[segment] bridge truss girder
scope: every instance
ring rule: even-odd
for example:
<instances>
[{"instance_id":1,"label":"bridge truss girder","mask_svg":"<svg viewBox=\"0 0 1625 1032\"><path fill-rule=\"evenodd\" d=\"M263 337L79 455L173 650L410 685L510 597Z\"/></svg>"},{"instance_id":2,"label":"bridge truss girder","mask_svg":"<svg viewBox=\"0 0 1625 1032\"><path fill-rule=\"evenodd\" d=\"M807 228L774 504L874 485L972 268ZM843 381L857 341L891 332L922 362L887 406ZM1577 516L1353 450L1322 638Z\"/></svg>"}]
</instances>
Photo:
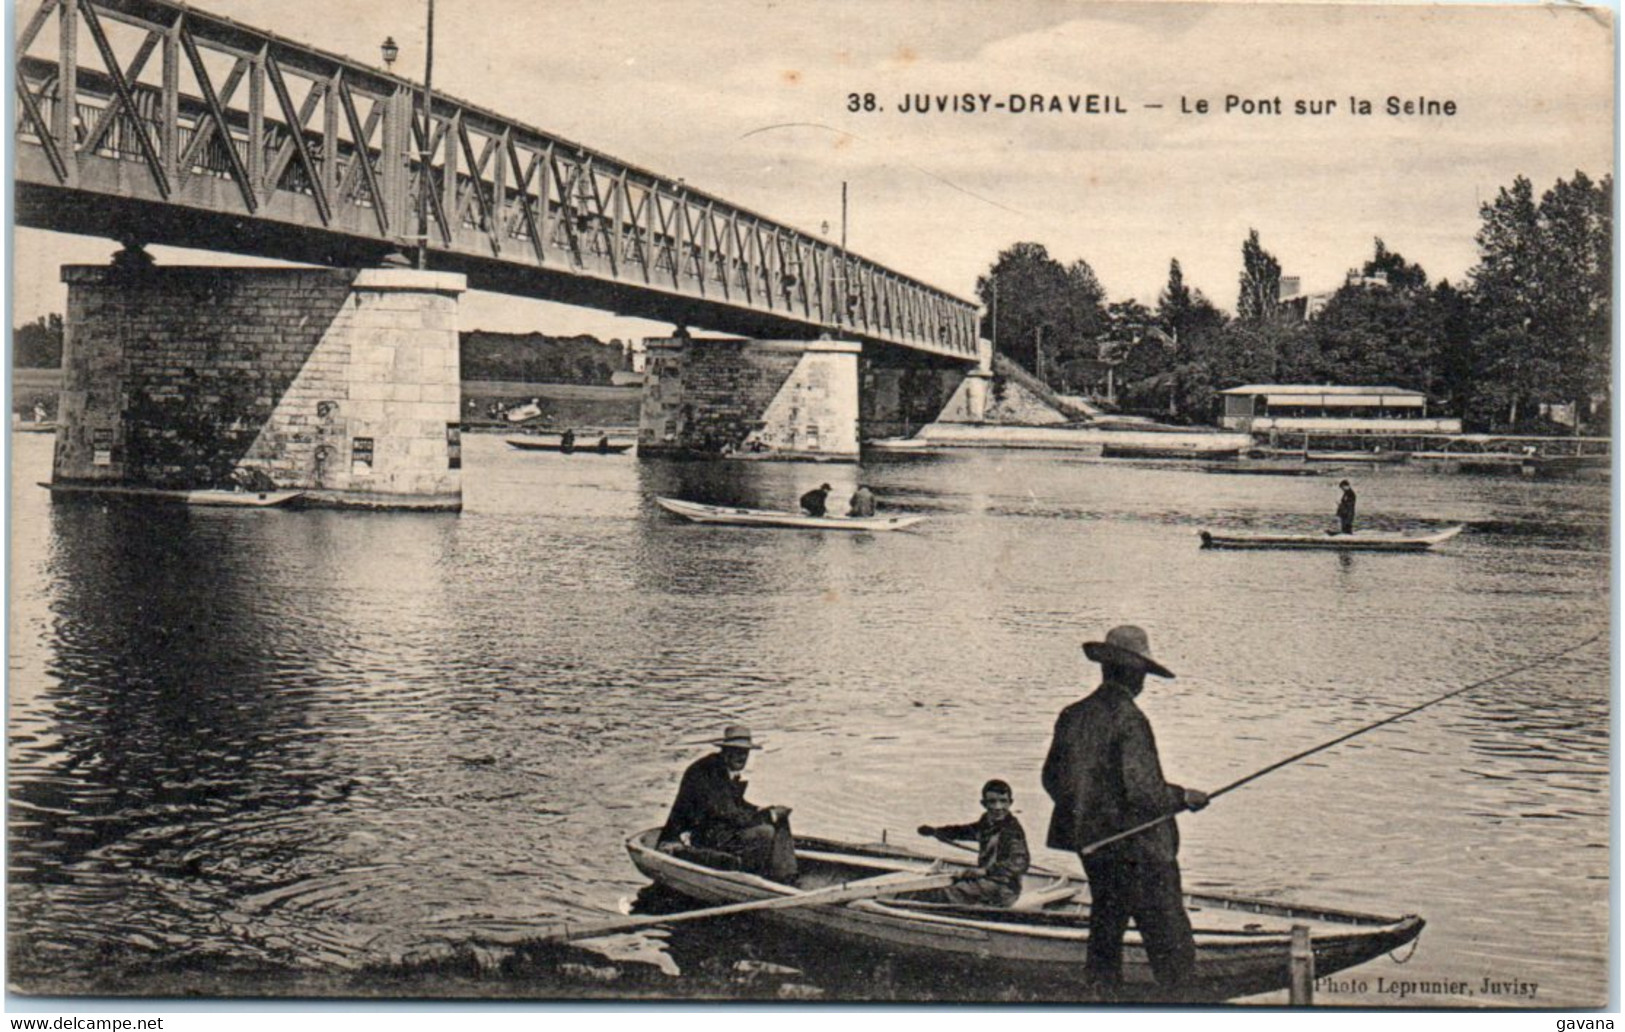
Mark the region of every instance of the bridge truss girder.
<instances>
[{"instance_id":1,"label":"bridge truss girder","mask_svg":"<svg viewBox=\"0 0 1625 1032\"><path fill-rule=\"evenodd\" d=\"M372 263L394 249L416 246L421 193L431 267L467 272L474 286L758 336L837 336L907 348L949 360L976 360L976 306L857 255L672 180L447 96L437 95L425 121L414 84L376 69L165 0L45 0L25 25L16 48L18 222L25 225L322 263ZM47 57L38 51L54 21L56 51Z\"/></svg>"}]
</instances>

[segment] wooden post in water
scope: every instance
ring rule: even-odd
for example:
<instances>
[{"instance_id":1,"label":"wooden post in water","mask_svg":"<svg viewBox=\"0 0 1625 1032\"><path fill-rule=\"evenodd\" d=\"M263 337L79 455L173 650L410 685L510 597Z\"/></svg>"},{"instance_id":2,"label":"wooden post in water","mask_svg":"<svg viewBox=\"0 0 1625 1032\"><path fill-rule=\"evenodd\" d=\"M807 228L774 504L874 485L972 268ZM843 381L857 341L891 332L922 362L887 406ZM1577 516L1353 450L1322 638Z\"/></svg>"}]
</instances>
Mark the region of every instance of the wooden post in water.
<instances>
[{"instance_id":1,"label":"wooden post in water","mask_svg":"<svg viewBox=\"0 0 1625 1032\"><path fill-rule=\"evenodd\" d=\"M1308 925L1292 925L1289 957L1290 975L1289 1004L1293 1006L1311 1006L1313 1002L1314 960Z\"/></svg>"}]
</instances>

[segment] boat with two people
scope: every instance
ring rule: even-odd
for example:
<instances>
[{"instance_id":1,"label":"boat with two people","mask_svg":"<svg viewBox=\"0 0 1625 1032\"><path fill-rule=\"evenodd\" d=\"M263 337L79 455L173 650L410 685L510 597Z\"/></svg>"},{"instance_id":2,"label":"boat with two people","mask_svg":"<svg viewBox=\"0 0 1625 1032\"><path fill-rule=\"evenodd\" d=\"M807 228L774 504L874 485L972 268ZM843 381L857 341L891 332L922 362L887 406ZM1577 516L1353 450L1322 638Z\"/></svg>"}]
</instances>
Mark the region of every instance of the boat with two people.
<instances>
[{"instance_id":1,"label":"boat with two people","mask_svg":"<svg viewBox=\"0 0 1625 1032\"><path fill-rule=\"evenodd\" d=\"M595 444L583 444L572 442L567 446L563 440L547 440L531 438L505 438L509 446L519 450L581 455L618 455L626 453L634 447L634 443L611 443L607 437L602 437Z\"/></svg>"},{"instance_id":2,"label":"boat with two people","mask_svg":"<svg viewBox=\"0 0 1625 1032\"><path fill-rule=\"evenodd\" d=\"M922 515L871 516L867 517L835 516L813 516L805 513L714 505L656 496L655 501L662 509L696 523L821 530L880 532L899 530L914 526L928 519Z\"/></svg>"}]
</instances>

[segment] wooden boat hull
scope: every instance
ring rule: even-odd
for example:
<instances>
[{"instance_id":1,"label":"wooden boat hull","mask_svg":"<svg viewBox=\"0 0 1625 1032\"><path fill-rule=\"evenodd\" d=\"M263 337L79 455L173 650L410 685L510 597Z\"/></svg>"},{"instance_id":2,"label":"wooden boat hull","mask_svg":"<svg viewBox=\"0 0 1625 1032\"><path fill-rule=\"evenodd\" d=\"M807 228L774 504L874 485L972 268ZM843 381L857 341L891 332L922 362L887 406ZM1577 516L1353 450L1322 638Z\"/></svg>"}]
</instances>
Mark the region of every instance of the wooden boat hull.
<instances>
[{"instance_id":1,"label":"wooden boat hull","mask_svg":"<svg viewBox=\"0 0 1625 1032\"><path fill-rule=\"evenodd\" d=\"M1088 938L1088 889L1085 880L1043 871L1029 873L1023 895L1014 908L957 907L900 899L866 900L836 905L764 912L759 919L798 932L825 935L852 946L899 954L940 965L966 965L980 976L995 974L1063 988L1079 999L1089 996L1083 977ZM1291 926L1308 925L1319 977L1349 968L1407 944L1421 932L1423 920L1413 915L1395 918L1204 894L1187 894L1197 947L1197 978L1178 993L1181 1000L1217 1001L1287 988ZM659 828L629 838L626 846L637 869L663 887L710 905L768 898L893 871L924 871L931 858L884 846L860 846L810 838L796 839L803 875L796 889L741 872L720 870L654 849ZM1158 995L1139 933L1131 928L1124 939L1124 987L1130 997Z\"/></svg>"},{"instance_id":2,"label":"wooden boat hull","mask_svg":"<svg viewBox=\"0 0 1625 1032\"><path fill-rule=\"evenodd\" d=\"M904 529L924 521L926 517L917 515L879 517L817 517L796 513L717 506L661 497L655 497L657 504L667 511L698 523L822 530L880 532Z\"/></svg>"},{"instance_id":3,"label":"wooden boat hull","mask_svg":"<svg viewBox=\"0 0 1625 1032\"><path fill-rule=\"evenodd\" d=\"M1298 465L1221 465L1208 466L1205 471L1214 474L1299 477L1324 476L1324 471L1316 468Z\"/></svg>"},{"instance_id":4,"label":"wooden boat hull","mask_svg":"<svg viewBox=\"0 0 1625 1032\"><path fill-rule=\"evenodd\" d=\"M1412 536L1378 532L1357 532L1353 535L1227 532L1204 530L1200 532L1201 547L1213 549L1282 549L1399 552L1420 552L1429 550L1456 537L1464 528L1460 524L1432 534Z\"/></svg>"},{"instance_id":5,"label":"wooden boat hull","mask_svg":"<svg viewBox=\"0 0 1625 1032\"><path fill-rule=\"evenodd\" d=\"M295 490L284 490L260 492L206 489L192 490L175 490L117 485L42 483L39 485L52 491L53 496L78 497L100 497L133 500L143 500L199 506L263 508L286 505L303 496L304 492Z\"/></svg>"},{"instance_id":6,"label":"wooden boat hull","mask_svg":"<svg viewBox=\"0 0 1625 1032\"><path fill-rule=\"evenodd\" d=\"M627 453L635 446L630 443L609 445L605 447L599 447L595 442L579 443L566 453L559 442L536 441L519 438L507 438L507 442L511 447L522 450L585 455L615 455Z\"/></svg>"},{"instance_id":7,"label":"wooden boat hull","mask_svg":"<svg viewBox=\"0 0 1625 1032\"><path fill-rule=\"evenodd\" d=\"M1149 459L1226 459L1240 457L1241 447L1216 447L1212 448L1126 444L1102 444L1101 456L1106 458Z\"/></svg>"},{"instance_id":8,"label":"wooden boat hull","mask_svg":"<svg viewBox=\"0 0 1625 1032\"><path fill-rule=\"evenodd\" d=\"M930 448L933 444L929 440L921 438L887 438L867 441L863 442L862 448L866 450L883 451L918 451Z\"/></svg>"}]
</instances>

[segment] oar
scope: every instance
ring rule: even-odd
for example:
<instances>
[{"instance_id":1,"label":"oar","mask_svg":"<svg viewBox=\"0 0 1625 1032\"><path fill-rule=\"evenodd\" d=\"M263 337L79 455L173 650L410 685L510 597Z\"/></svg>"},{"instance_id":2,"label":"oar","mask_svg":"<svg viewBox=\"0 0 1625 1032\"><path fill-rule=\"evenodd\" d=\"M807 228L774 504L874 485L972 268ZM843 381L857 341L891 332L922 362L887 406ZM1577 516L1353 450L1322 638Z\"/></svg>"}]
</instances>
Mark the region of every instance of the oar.
<instances>
[{"instance_id":1,"label":"oar","mask_svg":"<svg viewBox=\"0 0 1625 1032\"><path fill-rule=\"evenodd\" d=\"M531 944L560 943L624 933L643 928L738 914L840 904L879 897L944 888L953 883L956 877L953 873L930 873L896 872L889 874L846 882L804 892L669 914L642 915L580 925L565 924L557 930L540 934L531 931L515 935L500 935L498 941Z\"/></svg>"},{"instance_id":2,"label":"oar","mask_svg":"<svg viewBox=\"0 0 1625 1032\"><path fill-rule=\"evenodd\" d=\"M1209 801L1259 778L1314 754L1464 693L1524 671L1529 670L1580 649L1601 639L1603 635L1599 633L1576 644L1516 667L1498 673L1458 689L1454 690L1295 754L1236 780L1208 794ZM1087 856L1111 844L1172 819L1182 810L1152 819L1086 845L1079 850L1080 857Z\"/></svg>"}]
</instances>

